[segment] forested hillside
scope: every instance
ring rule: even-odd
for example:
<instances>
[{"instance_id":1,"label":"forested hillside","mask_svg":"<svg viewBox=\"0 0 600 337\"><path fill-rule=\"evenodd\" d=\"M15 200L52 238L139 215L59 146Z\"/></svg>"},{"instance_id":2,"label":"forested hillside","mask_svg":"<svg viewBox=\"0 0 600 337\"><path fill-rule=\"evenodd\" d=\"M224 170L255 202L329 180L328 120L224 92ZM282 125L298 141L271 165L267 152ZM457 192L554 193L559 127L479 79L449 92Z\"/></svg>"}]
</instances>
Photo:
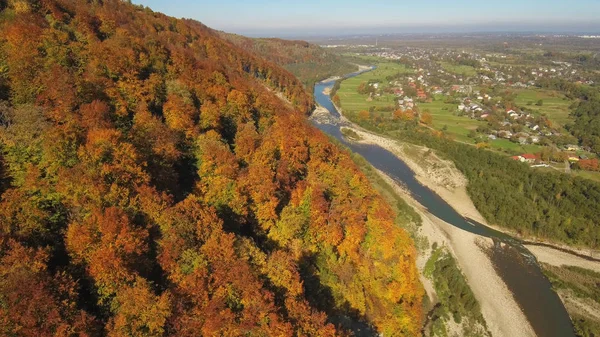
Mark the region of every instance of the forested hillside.
<instances>
[{"instance_id":1,"label":"forested hillside","mask_svg":"<svg viewBox=\"0 0 600 337\"><path fill-rule=\"evenodd\" d=\"M346 59L338 55L328 52L327 50L304 41L293 41L270 38L259 38L253 39L238 35L232 34L222 33L223 37L244 49L257 54L283 67L291 72L301 80L307 88L311 88L318 81L334 76L341 76L358 70L357 66L351 63Z\"/></svg>"},{"instance_id":2,"label":"forested hillside","mask_svg":"<svg viewBox=\"0 0 600 337\"><path fill-rule=\"evenodd\" d=\"M349 158L304 119L313 104L299 81L285 70L222 39L218 33L192 20L177 20L119 0L0 0L0 315L0 336L321 336L348 335L350 326L365 326L388 336L414 336L420 332L422 290L415 265L415 250L409 236L395 223L392 211Z\"/></svg>"}]
</instances>

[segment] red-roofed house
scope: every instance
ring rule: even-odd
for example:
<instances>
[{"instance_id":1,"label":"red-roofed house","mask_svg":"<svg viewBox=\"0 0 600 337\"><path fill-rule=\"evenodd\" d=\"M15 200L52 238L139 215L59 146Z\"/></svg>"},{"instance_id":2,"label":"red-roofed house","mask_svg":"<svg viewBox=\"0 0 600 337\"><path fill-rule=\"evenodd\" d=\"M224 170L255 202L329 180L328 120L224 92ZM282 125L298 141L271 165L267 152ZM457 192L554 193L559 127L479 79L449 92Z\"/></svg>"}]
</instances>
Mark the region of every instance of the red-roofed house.
<instances>
[{"instance_id":1,"label":"red-roofed house","mask_svg":"<svg viewBox=\"0 0 600 337\"><path fill-rule=\"evenodd\" d=\"M522 155L510 157L514 160L517 160L523 162L531 163L535 163L537 159L537 157L533 154L522 154Z\"/></svg>"},{"instance_id":2,"label":"red-roofed house","mask_svg":"<svg viewBox=\"0 0 600 337\"><path fill-rule=\"evenodd\" d=\"M523 157L525 162L532 163L534 163L537 159L537 157L533 154L524 154L520 156Z\"/></svg>"}]
</instances>

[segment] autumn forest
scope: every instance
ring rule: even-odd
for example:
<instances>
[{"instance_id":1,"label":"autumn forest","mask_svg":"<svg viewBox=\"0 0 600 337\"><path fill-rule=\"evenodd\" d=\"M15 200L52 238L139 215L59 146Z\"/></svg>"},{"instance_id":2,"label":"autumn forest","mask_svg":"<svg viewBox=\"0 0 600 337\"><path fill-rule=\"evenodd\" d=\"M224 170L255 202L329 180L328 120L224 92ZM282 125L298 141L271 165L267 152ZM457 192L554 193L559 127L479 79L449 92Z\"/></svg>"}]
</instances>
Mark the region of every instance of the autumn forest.
<instances>
[{"instance_id":1,"label":"autumn forest","mask_svg":"<svg viewBox=\"0 0 600 337\"><path fill-rule=\"evenodd\" d=\"M415 264L416 251L409 235L394 222L396 216L347 154L305 120L314 103L302 82L278 65L223 38L221 34L195 21L175 19L120 0L0 0L0 336L347 336L357 324L390 336L416 336L421 329L423 291Z\"/></svg>"}]
</instances>

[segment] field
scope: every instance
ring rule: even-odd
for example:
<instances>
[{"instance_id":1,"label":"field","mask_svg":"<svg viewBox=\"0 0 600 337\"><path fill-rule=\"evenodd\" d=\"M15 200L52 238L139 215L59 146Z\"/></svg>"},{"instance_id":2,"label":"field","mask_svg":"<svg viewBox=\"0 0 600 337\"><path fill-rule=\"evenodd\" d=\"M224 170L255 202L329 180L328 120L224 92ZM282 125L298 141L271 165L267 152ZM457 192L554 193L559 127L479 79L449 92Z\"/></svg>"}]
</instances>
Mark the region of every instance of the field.
<instances>
[{"instance_id":1,"label":"field","mask_svg":"<svg viewBox=\"0 0 600 337\"><path fill-rule=\"evenodd\" d=\"M348 112L358 112L362 110L368 110L372 107L382 107L395 106L396 96L392 94L383 94L379 97L375 97L369 102L367 95L362 95L357 92L358 86L362 83L373 80L377 80L381 82L384 87L388 84L385 78L392 75L401 74L411 75L414 71L401 64L395 63L380 63L374 71L368 72L356 77L348 79L342 82L341 86L337 93L341 100L343 109ZM443 130L455 137L456 140L472 143L472 140L467 137L468 133L484 123L479 121L453 115L457 107L453 104L447 104L443 102L444 96L442 95L436 97L435 101L428 103L417 103L420 110L430 112L433 117L433 127L439 130Z\"/></svg>"},{"instance_id":2,"label":"field","mask_svg":"<svg viewBox=\"0 0 600 337\"><path fill-rule=\"evenodd\" d=\"M469 143L473 143L473 140L467 137L468 133L472 130L476 130L478 126L486 124L484 122L461 116L457 116L454 114L456 111L456 104L450 104L444 103L444 96L442 95L435 96L436 100L429 103L418 103L421 112L429 111L433 118L433 127L438 130L443 130L447 133L452 135L456 140Z\"/></svg>"},{"instance_id":3,"label":"field","mask_svg":"<svg viewBox=\"0 0 600 337\"><path fill-rule=\"evenodd\" d=\"M551 121L563 127L572 120L569 116L570 110L569 108L573 101L568 99L562 94L556 91L539 89L523 89L517 91L517 95L515 102L518 106L530 109L538 113L545 113ZM536 103L540 100L544 101L542 106L537 106Z\"/></svg>"},{"instance_id":4,"label":"field","mask_svg":"<svg viewBox=\"0 0 600 337\"><path fill-rule=\"evenodd\" d=\"M471 66L461 65L454 65L450 63L446 62L441 62L440 65L447 71L458 75L471 76L475 76L477 73L475 68Z\"/></svg>"},{"instance_id":5,"label":"field","mask_svg":"<svg viewBox=\"0 0 600 337\"><path fill-rule=\"evenodd\" d=\"M368 110L372 107L381 108L393 107L397 98L394 94L383 94L368 101L368 96L359 94L356 90L360 84L370 81L379 81L383 87L389 86L386 77L399 74L411 75L414 71L401 64L390 62L385 62L377 64L377 69L343 81L338 92L344 111L351 113L357 113L362 110ZM433 128L444 131L458 141L472 144L475 141L467 136L471 130L475 130L478 126L485 125L485 122L455 115L457 105L444 103L445 95L437 95L432 102L417 104L421 112L429 112L433 118ZM497 150L507 150L511 153L517 153L538 152L542 147L535 145L522 145L501 139L490 141L491 148ZM556 106L560 103L549 99L548 107ZM518 93L528 99L525 91ZM392 113L393 108L382 113ZM469 68L475 71L473 67L459 66ZM547 93L544 97L551 97Z\"/></svg>"},{"instance_id":6,"label":"field","mask_svg":"<svg viewBox=\"0 0 600 337\"><path fill-rule=\"evenodd\" d=\"M360 84L372 80L377 80L384 86L388 86L386 77L401 74L412 74L414 71L401 64L391 63L378 63L377 69L343 81L340 88L337 93L341 100L343 110L350 112L358 112L362 110L369 110L370 107L380 107L395 106L396 95L390 94L383 94L379 97L374 97L372 101L368 101L368 96L357 93L357 89Z\"/></svg>"},{"instance_id":7,"label":"field","mask_svg":"<svg viewBox=\"0 0 600 337\"><path fill-rule=\"evenodd\" d=\"M600 182L600 172L584 171L577 170L573 170L572 173L573 174L580 177Z\"/></svg>"},{"instance_id":8,"label":"field","mask_svg":"<svg viewBox=\"0 0 600 337\"><path fill-rule=\"evenodd\" d=\"M489 142L491 148L499 150L507 150L512 152L521 154L524 153L535 153L539 152L543 148L542 146L530 144L522 145L518 143L514 143L507 139L497 139Z\"/></svg>"}]
</instances>

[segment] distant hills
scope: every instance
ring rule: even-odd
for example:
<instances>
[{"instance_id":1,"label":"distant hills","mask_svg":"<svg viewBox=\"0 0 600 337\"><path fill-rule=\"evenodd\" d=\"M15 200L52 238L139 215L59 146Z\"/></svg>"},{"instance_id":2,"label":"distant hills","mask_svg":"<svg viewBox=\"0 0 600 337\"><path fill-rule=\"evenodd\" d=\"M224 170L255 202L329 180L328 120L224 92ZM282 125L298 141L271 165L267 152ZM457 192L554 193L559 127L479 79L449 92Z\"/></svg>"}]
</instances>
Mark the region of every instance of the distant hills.
<instances>
[{"instance_id":1,"label":"distant hills","mask_svg":"<svg viewBox=\"0 0 600 337\"><path fill-rule=\"evenodd\" d=\"M302 81L308 89L316 82L328 78L334 75L347 74L357 70L357 66L349 62L349 58L345 58L339 55L331 53L324 49L316 45L303 41L292 41L273 38L269 39L265 38L250 38L239 35L225 33L221 32L222 37L232 42L239 47L256 54L290 71Z\"/></svg>"}]
</instances>

